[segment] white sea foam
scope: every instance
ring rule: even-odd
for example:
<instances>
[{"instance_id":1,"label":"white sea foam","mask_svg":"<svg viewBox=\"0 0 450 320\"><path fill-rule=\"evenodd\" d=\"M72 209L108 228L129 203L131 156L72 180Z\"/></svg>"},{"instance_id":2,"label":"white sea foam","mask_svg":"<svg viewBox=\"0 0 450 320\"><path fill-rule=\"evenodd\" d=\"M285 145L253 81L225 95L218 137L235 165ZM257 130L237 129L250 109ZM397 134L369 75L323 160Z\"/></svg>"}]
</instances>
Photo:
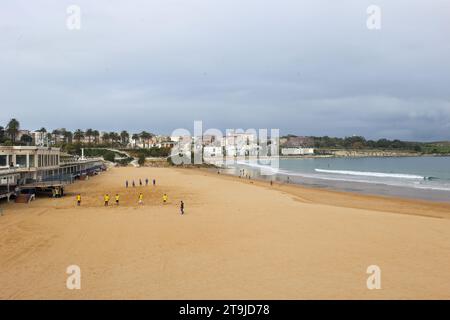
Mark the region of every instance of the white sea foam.
<instances>
[{"instance_id":1,"label":"white sea foam","mask_svg":"<svg viewBox=\"0 0 450 320\"><path fill-rule=\"evenodd\" d=\"M448 183L442 184L436 184L429 181L426 177L418 175L392 173L370 172L342 170L335 170L315 169L315 173L297 172L284 169L278 169L273 167L252 162L237 161L236 164L243 165L257 169L271 171L275 174L294 177L300 177L314 179L334 181L349 182L372 184L379 184L397 187L406 187L418 189L424 189L440 191L450 191L450 186Z\"/></svg>"},{"instance_id":2,"label":"white sea foam","mask_svg":"<svg viewBox=\"0 0 450 320\"><path fill-rule=\"evenodd\" d=\"M426 178L420 175L404 174L392 173L370 172L357 171L343 170L331 170L319 169L315 169L316 172L324 173L337 174L344 175L363 176L372 177L389 178L408 179L423 180Z\"/></svg>"}]
</instances>

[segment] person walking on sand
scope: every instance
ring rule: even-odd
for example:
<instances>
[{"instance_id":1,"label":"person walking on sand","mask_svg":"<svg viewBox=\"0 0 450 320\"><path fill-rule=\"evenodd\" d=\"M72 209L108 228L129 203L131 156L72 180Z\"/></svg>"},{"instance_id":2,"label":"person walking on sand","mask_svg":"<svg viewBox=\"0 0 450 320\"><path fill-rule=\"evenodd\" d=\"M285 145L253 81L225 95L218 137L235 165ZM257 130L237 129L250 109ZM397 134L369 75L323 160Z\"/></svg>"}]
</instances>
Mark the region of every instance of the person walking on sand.
<instances>
[{"instance_id":1,"label":"person walking on sand","mask_svg":"<svg viewBox=\"0 0 450 320\"><path fill-rule=\"evenodd\" d=\"M110 197L109 194L105 194L104 199L104 206L108 206L109 204Z\"/></svg>"},{"instance_id":2,"label":"person walking on sand","mask_svg":"<svg viewBox=\"0 0 450 320\"><path fill-rule=\"evenodd\" d=\"M77 202L77 206L80 206L81 204L81 195L79 194L77 194L76 198Z\"/></svg>"},{"instance_id":3,"label":"person walking on sand","mask_svg":"<svg viewBox=\"0 0 450 320\"><path fill-rule=\"evenodd\" d=\"M128 184L128 180L126 180L126 188L128 188L129 182Z\"/></svg>"},{"instance_id":4,"label":"person walking on sand","mask_svg":"<svg viewBox=\"0 0 450 320\"><path fill-rule=\"evenodd\" d=\"M119 205L119 201L120 199L119 194L116 194L115 197L115 202L118 207Z\"/></svg>"},{"instance_id":5,"label":"person walking on sand","mask_svg":"<svg viewBox=\"0 0 450 320\"><path fill-rule=\"evenodd\" d=\"M163 197L163 202L164 204L167 203L168 198L167 194L164 194Z\"/></svg>"},{"instance_id":6,"label":"person walking on sand","mask_svg":"<svg viewBox=\"0 0 450 320\"><path fill-rule=\"evenodd\" d=\"M144 194L140 193L138 199L138 203L139 205L143 205L143 195Z\"/></svg>"},{"instance_id":7,"label":"person walking on sand","mask_svg":"<svg viewBox=\"0 0 450 320\"><path fill-rule=\"evenodd\" d=\"M145 180L145 185L148 186L148 183L149 181L147 177Z\"/></svg>"},{"instance_id":8,"label":"person walking on sand","mask_svg":"<svg viewBox=\"0 0 450 320\"><path fill-rule=\"evenodd\" d=\"M184 213L184 203L182 200L180 203L180 210L182 216Z\"/></svg>"}]
</instances>

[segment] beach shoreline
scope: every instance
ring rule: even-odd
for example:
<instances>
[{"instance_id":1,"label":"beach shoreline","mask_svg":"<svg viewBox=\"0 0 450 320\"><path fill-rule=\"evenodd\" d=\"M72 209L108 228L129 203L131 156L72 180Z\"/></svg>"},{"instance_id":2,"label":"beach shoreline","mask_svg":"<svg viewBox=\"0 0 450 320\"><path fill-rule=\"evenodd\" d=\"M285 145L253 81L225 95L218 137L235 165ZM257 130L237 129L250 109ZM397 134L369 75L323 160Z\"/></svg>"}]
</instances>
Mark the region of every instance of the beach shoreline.
<instances>
[{"instance_id":1,"label":"beach shoreline","mask_svg":"<svg viewBox=\"0 0 450 320\"><path fill-rule=\"evenodd\" d=\"M78 181L67 188L65 197L59 199L39 198L28 205L11 203L2 205L5 214L0 219L0 299L449 299L450 206L445 203L362 195L283 184L249 180L212 172L206 169L144 167L140 168L123 167L111 169L86 181ZM378 265L382 271L382 290L369 290L366 285L367 267ZM76 265L81 269L81 290L70 290L66 288L67 266ZM125 188L125 180L156 179L156 185ZM104 207L103 194L121 194L121 205ZM76 207L75 196L79 192L82 197L82 206ZM182 199L185 204L185 216L180 214L179 203ZM145 204L138 205L138 195L142 191ZM170 199L163 205L161 197L166 193Z\"/></svg>"},{"instance_id":2,"label":"beach shoreline","mask_svg":"<svg viewBox=\"0 0 450 320\"><path fill-rule=\"evenodd\" d=\"M430 217L450 219L450 203L446 202L420 199L414 199L406 197L371 194L366 194L359 192L354 192L330 188L309 186L295 183L290 183L274 181L270 186L270 181L259 178L246 179L232 174L222 173L220 169L192 168L184 168L180 170L197 170L200 172L205 172L212 176L216 175L224 178L228 178L242 182L287 193L305 202L323 204L351 208L365 209L370 208L371 210L395 213L416 215ZM217 171L221 172L217 175Z\"/></svg>"},{"instance_id":3,"label":"beach shoreline","mask_svg":"<svg viewBox=\"0 0 450 320\"><path fill-rule=\"evenodd\" d=\"M429 157L411 157L406 160L402 158L384 158L371 157L362 160L358 158L328 158L315 159L307 158L278 159L281 162L274 162L265 163L258 160L238 161L229 162L220 168L223 173L263 180L277 182L287 182L308 187L356 193L367 195L374 195L425 200L450 203L450 178L445 162L449 160L448 156L441 158Z\"/></svg>"}]
</instances>

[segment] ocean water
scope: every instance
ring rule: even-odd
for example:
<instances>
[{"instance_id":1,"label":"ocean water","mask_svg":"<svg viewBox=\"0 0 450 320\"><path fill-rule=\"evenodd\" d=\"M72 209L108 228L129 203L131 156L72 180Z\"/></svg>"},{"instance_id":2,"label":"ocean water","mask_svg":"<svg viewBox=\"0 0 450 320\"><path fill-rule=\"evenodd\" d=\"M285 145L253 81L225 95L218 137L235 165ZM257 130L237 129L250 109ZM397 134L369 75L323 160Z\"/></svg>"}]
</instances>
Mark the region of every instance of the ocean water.
<instances>
[{"instance_id":1,"label":"ocean water","mask_svg":"<svg viewBox=\"0 0 450 320\"><path fill-rule=\"evenodd\" d=\"M254 160L246 161L239 161L228 166L228 172L237 175L241 175L244 169L244 175L263 179L316 186L320 187L367 193L390 195L450 202L450 157L369 157L365 158L303 158L279 159L278 167L271 167L266 163Z\"/></svg>"}]
</instances>

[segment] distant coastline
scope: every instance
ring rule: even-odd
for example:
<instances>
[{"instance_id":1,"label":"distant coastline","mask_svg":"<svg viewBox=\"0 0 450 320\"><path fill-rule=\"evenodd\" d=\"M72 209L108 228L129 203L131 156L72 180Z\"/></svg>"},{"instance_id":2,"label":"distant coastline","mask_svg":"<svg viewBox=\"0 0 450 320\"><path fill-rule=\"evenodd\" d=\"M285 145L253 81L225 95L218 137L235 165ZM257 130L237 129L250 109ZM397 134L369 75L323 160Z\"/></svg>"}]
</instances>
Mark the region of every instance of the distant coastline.
<instances>
[{"instance_id":1,"label":"distant coastline","mask_svg":"<svg viewBox=\"0 0 450 320\"><path fill-rule=\"evenodd\" d=\"M325 150L317 149L318 153L313 155L297 156L296 155L290 156L280 156L280 158L317 158L340 157L428 157L432 156L439 157L443 157L450 156L450 153L427 153L408 151L377 150L365 150L347 149L329 150Z\"/></svg>"}]
</instances>

